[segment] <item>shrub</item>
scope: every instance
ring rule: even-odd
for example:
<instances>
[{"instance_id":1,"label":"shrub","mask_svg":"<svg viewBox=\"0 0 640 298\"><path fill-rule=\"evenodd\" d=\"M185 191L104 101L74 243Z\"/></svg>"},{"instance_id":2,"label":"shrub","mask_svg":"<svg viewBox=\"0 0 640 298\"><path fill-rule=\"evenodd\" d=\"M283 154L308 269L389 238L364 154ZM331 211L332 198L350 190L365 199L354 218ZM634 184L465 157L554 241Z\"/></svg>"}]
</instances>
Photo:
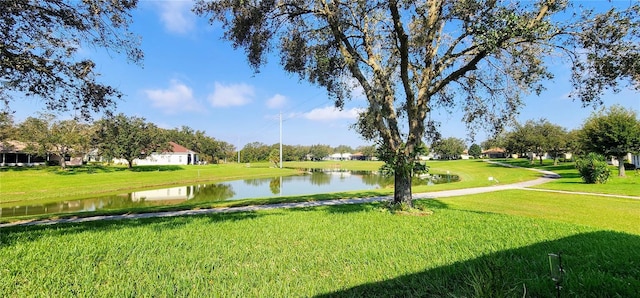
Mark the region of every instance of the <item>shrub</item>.
<instances>
[{"instance_id":1,"label":"shrub","mask_svg":"<svg viewBox=\"0 0 640 298\"><path fill-rule=\"evenodd\" d=\"M609 169L604 157L601 155L594 153L590 153L583 158L578 159L576 162L576 167L580 173L585 183L592 184L601 184L606 183L610 175Z\"/></svg>"},{"instance_id":2,"label":"shrub","mask_svg":"<svg viewBox=\"0 0 640 298\"><path fill-rule=\"evenodd\" d=\"M635 164L628 163L624 163L624 169L627 170L636 170L636 168Z\"/></svg>"}]
</instances>

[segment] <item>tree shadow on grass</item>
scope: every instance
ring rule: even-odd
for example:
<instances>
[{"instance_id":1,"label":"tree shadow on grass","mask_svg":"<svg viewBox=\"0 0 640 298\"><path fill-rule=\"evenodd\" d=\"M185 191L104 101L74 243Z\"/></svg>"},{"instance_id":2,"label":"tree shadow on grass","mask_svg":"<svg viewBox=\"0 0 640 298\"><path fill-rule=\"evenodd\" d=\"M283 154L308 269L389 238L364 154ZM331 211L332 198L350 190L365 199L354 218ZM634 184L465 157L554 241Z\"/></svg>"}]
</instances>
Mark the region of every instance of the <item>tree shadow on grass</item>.
<instances>
[{"instance_id":1,"label":"tree shadow on grass","mask_svg":"<svg viewBox=\"0 0 640 298\"><path fill-rule=\"evenodd\" d=\"M4 166L0 167L0 172L21 172L26 171L32 169L31 167L13 166Z\"/></svg>"},{"instance_id":2,"label":"tree shadow on grass","mask_svg":"<svg viewBox=\"0 0 640 298\"><path fill-rule=\"evenodd\" d=\"M183 170L185 169L181 166L173 165L160 165L156 166L135 166L130 169L129 170L133 172L144 172L163 171L174 171Z\"/></svg>"},{"instance_id":3,"label":"tree shadow on grass","mask_svg":"<svg viewBox=\"0 0 640 298\"><path fill-rule=\"evenodd\" d=\"M555 285L550 278L549 253L562 252L562 260L565 273L561 293L562 297L638 297L640 290L640 236L607 231L601 231L590 233L580 234L556 240L539 243L529 246L497 252L474 259L382 281L359 285L354 287L320 295L316 297L556 297Z\"/></svg>"}]
</instances>

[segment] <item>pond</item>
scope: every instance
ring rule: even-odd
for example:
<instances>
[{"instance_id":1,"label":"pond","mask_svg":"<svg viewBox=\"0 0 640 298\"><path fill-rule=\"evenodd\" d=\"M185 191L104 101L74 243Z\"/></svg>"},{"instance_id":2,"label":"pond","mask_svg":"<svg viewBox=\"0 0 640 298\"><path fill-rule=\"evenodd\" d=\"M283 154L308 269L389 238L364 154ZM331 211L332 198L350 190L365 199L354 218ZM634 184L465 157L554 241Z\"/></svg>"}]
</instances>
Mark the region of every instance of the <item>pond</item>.
<instances>
[{"instance_id":1,"label":"pond","mask_svg":"<svg viewBox=\"0 0 640 298\"><path fill-rule=\"evenodd\" d=\"M326 170L306 170L304 174L291 176L230 181L217 183L182 186L133 192L116 195L96 197L78 200L59 202L47 204L20 206L0 208L0 217L7 217L75 212L88 212L92 211L163 205L173 205L185 202L206 202L282 196L310 195L324 193L377 189L392 186L393 179L368 171ZM460 179L454 175L430 175L420 178L415 178L413 184L418 185L454 182Z\"/></svg>"}]
</instances>

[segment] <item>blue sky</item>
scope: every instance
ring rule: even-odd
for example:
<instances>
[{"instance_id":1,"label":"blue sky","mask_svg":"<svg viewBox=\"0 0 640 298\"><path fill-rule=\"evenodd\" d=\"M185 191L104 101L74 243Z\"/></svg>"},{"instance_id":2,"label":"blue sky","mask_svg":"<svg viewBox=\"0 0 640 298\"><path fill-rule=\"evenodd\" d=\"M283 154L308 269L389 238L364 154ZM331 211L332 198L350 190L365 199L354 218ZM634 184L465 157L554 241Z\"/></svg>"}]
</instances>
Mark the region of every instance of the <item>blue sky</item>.
<instances>
[{"instance_id":1,"label":"blue sky","mask_svg":"<svg viewBox=\"0 0 640 298\"><path fill-rule=\"evenodd\" d=\"M96 60L98 72L102 75L100 80L117 88L125 94L124 100L118 103L117 111L127 115L143 117L163 128L173 128L185 125L197 130L202 130L212 137L241 147L250 142L262 142L269 145L279 142L279 128L278 115L282 111L283 123L283 143L291 145L327 144L334 147L343 144L355 147L368 144L348 127L355 121L358 109L367 106L364 99L356 98L346 103L342 112L333 108L333 103L322 89L313 86L281 70L278 57L274 57L256 74L247 64L243 50L234 50L229 42L221 41L222 31L218 25L209 25L206 19L195 16L190 10L192 5L191 1L141 1L133 14L134 23L131 30L142 37L141 47L145 54L143 66L127 63L124 56L90 48L83 49L83 54ZM545 118L568 129L578 128L593 110L569 99L570 85L567 69L559 64L554 66L556 77L553 82L546 82L547 90L539 96L529 96L518 118L522 122L531 119ZM459 112L435 111L433 118L440 121L442 137L467 138L467 133ZM609 94L604 98L605 106L619 104L640 111L640 94L630 90L617 94ZM32 98L14 104L17 122L42 110L44 106ZM486 140L486 133L477 132L476 143Z\"/></svg>"}]
</instances>

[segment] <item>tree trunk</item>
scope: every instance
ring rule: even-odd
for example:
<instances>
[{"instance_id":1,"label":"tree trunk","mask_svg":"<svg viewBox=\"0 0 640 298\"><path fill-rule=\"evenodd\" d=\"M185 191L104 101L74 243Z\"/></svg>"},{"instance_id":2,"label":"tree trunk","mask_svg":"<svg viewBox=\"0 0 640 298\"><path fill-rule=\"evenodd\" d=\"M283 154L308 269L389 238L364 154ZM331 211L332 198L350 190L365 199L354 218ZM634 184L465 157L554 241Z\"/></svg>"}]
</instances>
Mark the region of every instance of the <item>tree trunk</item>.
<instances>
[{"instance_id":1,"label":"tree trunk","mask_svg":"<svg viewBox=\"0 0 640 298\"><path fill-rule=\"evenodd\" d=\"M131 169L132 168L132 164L133 160L127 160L128 162L128 168Z\"/></svg>"},{"instance_id":2,"label":"tree trunk","mask_svg":"<svg viewBox=\"0 0 640 298\"><path fill-rule=\"evenodd\" d=\"M626 175L624 165L625 161L624 156L617 156L618 164L618 169L619 173L618 176L621 177L626 177Z\"/></svg>"},{"instance_id":3,"label":"tree trunk","mask_svg":"<svg viewBox=\"0 0 640 298\"><path fill-rule=\"evenodd\" d=\"M60 157L60 161L59 163L62 169L64 170L66 167L66 156L67 150L61 149L63 150L58 150L58 153Z\"/></svg>"},{"instance_id":4,"label":"tree trunk","mask_svg":"<svg viewBox=\"0 0 640 298\"><path fill-rule=\"evenodd\" d=\"M395 205L403 203L410 207L413 207L412 200L412 191L411 186L412 178L412 174L410 170L406 170L408 166L404 165L396 167L394 177L394 197L393 202Z\"/></svg>"}]
</instances>

